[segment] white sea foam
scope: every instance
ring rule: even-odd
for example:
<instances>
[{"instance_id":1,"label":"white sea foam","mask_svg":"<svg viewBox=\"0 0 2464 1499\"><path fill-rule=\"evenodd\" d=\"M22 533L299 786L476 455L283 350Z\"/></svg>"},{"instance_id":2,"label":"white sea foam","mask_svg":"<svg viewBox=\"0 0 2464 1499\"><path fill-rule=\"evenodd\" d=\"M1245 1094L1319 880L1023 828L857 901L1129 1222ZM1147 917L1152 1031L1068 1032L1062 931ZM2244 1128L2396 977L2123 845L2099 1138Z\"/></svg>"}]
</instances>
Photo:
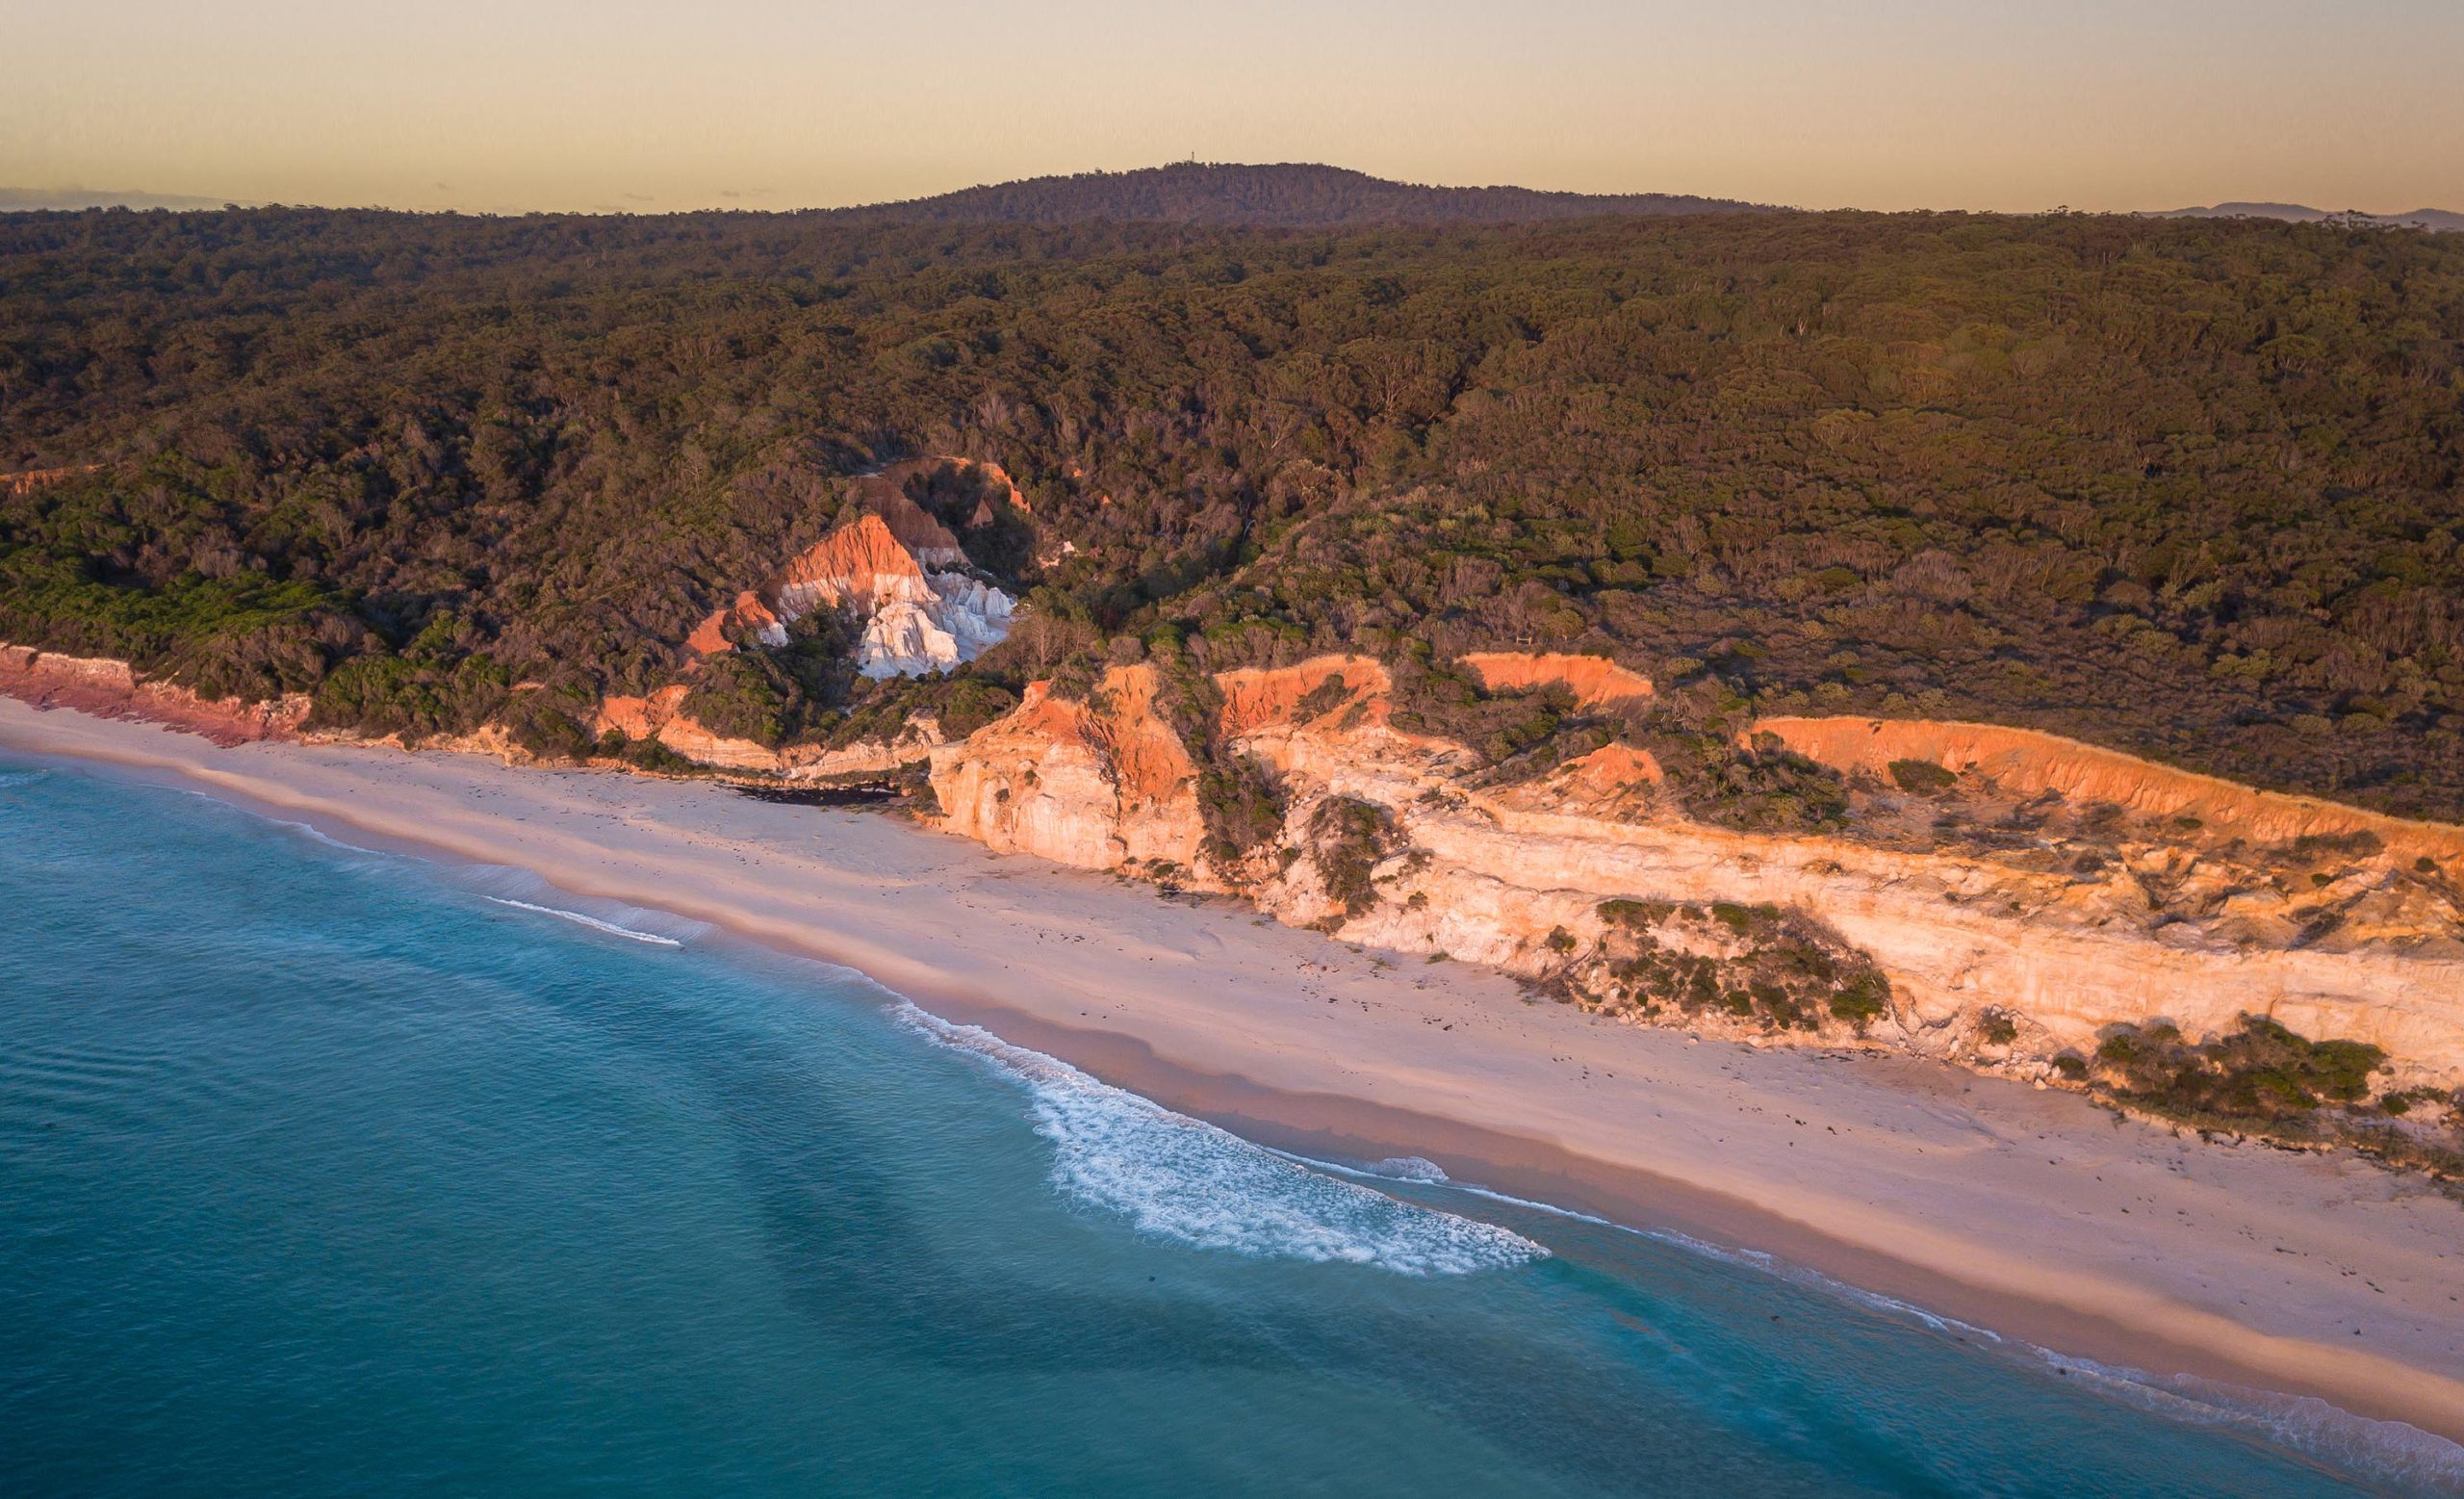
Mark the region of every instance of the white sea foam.
<instances>
[{"instance_id":1,"label":"white sea foam","mask_svg":"<svg viewBox=\"0 0 2464 1499\"><path fill-rule=\"evenodd\" d=\"M327 846L357 854L382 856L382 851L348 842L329 835L308 822L276 816L255 806L188 787L172 787L179 792L277 826L292 830Z\"/></svg>"},{"instance_id":2,"label":"white sea foam","mask_svg":"<svg viewBox=\"0 0 2464 1499\"><path fill-rule=\"evenodd\" d=\"M602 932L638 942L680 948L683 943L675 938L638 930L574 911L486 894L485 899L497 904L549 916L578 923Z\"/></svg>"},{"instance_id":3,"label":"white sea foam","mask_svg":"<svg viewBox=\"0 0 2464 1499\"><path fill-rule=\"evenodd\" d=\"M378 850L348 842L326 834L309 823L280 818L270 818L280 825L298 831L314 840L338 849L363 854L378 854Z\"/></svg>"},{"instance_id":4,"label":"white sea foam","mask_svg":"<svg viewBox=\"0 0 2464 1499\"><path fill-rule=\"evenodd\" d=\"M2091 1383L2112 1398L2178 1420L2246 1431L2382 1484L2421 1492L2464 1493L2464 1446L2404 1423L2362 1417L2316 1397L2272 1393L2185 1375L2162 1376L2038 1349L2030 1351L2066 1376Z\"/></svg>"},{"instance_id":5,"label":"white sea foam","mask_svg":"<svg viewBox=\"0 0 2464 1499\"><path fill-rule=\"evenodd\" d=\"M1399 1201L1371 1188L1329 1176L1205 1123L1174 1113L1138 1095L1105 1084L1050 1056L1013 1045L977 1026L954 1024L903 1000L891 1008L898 1021L937 1042L980 1060L1028 1090L1037 1132L1055 1147L1053 1182L1071 1201L1124 1216L1140 1232L1254 1256L1364 1264L1409 1275L1450 1275L1508 1266L1547 1255L1545 1248L1501 1227Z\"/></svg>"},{"instance_id":6,"label":"white sea foam","mask_svg":"<svg viewBox=\"0 0 2464 1499\"><path fill-rule=\"evenodd\" d=\"M1368 1166L1355 1166L1287 1152L1275 1152L1306 1167L1357 1178L1382 1180L1413 1185L1443 1185L1451 1190L1521 1209L1527 1209L1622 1232L1656 1238L1649 1230L1636 1229L1602 1217L1539 1201L1510 1195L1473 1183L1456 1181L1436 1164L1417 1156L1388 1158Z\"/></svg>"},{"instance_id":7,"label":"white sea foam","mask_svg":"<svg viewBox=\"0 0 2464 1499\"><path fill-rule=\"evenodd\" d=\"M584 896L563 891L536 872L513 866L477 865L447 867L454 883L495 904L574 922L611 936L660 946L680 947L707 933L708 924L657 908L646 908L608 898Z\"/></svg>"},{"instance_id":8,"label":"white sea foam","mask_svg":"<svg viewBox=\"0 0 2464 1499\"><path fill-rule=\"evenodd\" d=\"M1367 1167L1355 1167L1293 1155L1294 1160L1351 1176L1417 1184L1442 1184L1451 1190L1501 1203L1668 1244L1698 1254L1802 1284L1873 1309L1910 1318L1938 1331L1971 1335L1997 1344L2004 1340L1991 1331L1936 1313L1915 1305L1855 1286L1757 1250L1729 1248L1668 1229L1637 1228L1576 1209L1504 1193L1479 1184L1453 1180L1438 1166L1420 1157L1390 1158Z\"/></svg>"}]
</instances>

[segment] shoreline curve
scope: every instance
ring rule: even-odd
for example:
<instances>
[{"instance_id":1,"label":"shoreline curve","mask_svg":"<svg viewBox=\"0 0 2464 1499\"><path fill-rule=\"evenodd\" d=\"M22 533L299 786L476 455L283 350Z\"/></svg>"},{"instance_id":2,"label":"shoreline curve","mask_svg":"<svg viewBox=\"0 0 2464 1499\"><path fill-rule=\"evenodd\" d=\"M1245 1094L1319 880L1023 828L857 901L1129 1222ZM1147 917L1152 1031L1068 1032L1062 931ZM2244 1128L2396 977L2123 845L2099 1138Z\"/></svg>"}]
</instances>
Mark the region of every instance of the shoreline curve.
<instances>
[{"instance_id":1,"label":"shoreline curve","mask_svg":"<svg viewBox=\"0 0 2464 1499\"><path fill-rule=\"evenodd\" d=\"M2329 1342L2324 1307L2307 1335L2254 1326L2168 1287L2056 1260L2063 1246L2005 1224L2003 1244L1956 1220L1990 1205L1964 1181L1943 1178L1941 1213L1913 1213L1809 1187L1800 1172L1774 1171L1770 1124L1714 1163L1669 1152L1675 1139L1618 1140L1615 1118L1551 1094L1501 1107L1535 1079L1528 1044L1502 1064L1487 1064L1473 1043L1427 1046L1432 1025L1399 1017L1353 1029L1409 1045L1376 1055L1294 1054L1290 1017L1244 1047L1240 992L1191 995L1182 975L1144 994L1068 987L1131 975L1124 962L1014 967L1040 943L1089 946L1089 930L1006 939L970 954L849 901L922 895L963 909L987 878L1046 894L1057 917L1073 905L1066 926L1129 913L1194 946L1221 952L1224 936L1157 895L859 814L826 814L823 824L874 823L836 863L788 855L781 818L753 838L710 811L759 808L722 789L584 772L513 770L467 758L279 744L218 747L155 727L0 703L0 748L92 764L212 794L272 816L324 820L406 852L523 867L573 894L665 910L773 948L848 967L950 1021L977 1024L1156 1101L1280 1150L1363 1159L1419 1154L1460 1179L1556 1206L1768 1253L1838 1281L2068 1356L2327 1401L2348 1411L2464 1442L2464 1311L2404 1340L2385 1317L2351 1348ZM1849 1093L1830 1128L1915 1091L1920 1112L1940 1111L1949 1088L2020 1094L1992 1104L2020 1118L2091 1106L1924 1064L1879 1060L1840 1063L1752 1056L1783 1088L1743 1087L1759 1111L1775 1104L1823 1118L1812 1098L1828 1087ZM1580 1075L1646 1059L1661 1067L1723 1056L1744 1067L1743 1047L1578 1021L1553 1009L1530 1019L1551 1060L1579 1054ZM1309 933L1267 932L1219 909L1204 914L1280 960L1322 948L1327 1009L1391 1003L1360 996L1416 976L1392 965L1369 967ZM531 826L534 814L570 825L579 810L546 796L554 781L622 782L620 802L654 805L661 815L575 831ZM2348 1205L2291 1186L2336 1165L2205 1146L2321 1213ZM719 865L748 866L778 840L782 865L832 876L799 901L750 901L761 870L729 876ZM2356 1197L2444 1239L2453 1204L2382 1191ZM864 867L860 855L914 840L917 866ZM1471 975L1471 1003L1517 1005L1509 986ZM2301 1312L2300 1298L2240 1279L2280 1316ZM2442 1254L2430 1271L2464 1284L2464 1257ZM962 866L970 882L954 891L924 877ZM945 935L973 925L954 909L934 913ZM2119 1140L2156 1133L2095 1119ZM1127 959L1158 962L1130 933ZM845 914L836 923L809 918L834 901ZM2368 1345L2407 1340L2406 1358ZM1065 985L1063 993L1027 997L1038 982Z\"/></svg>"}]
</instances>

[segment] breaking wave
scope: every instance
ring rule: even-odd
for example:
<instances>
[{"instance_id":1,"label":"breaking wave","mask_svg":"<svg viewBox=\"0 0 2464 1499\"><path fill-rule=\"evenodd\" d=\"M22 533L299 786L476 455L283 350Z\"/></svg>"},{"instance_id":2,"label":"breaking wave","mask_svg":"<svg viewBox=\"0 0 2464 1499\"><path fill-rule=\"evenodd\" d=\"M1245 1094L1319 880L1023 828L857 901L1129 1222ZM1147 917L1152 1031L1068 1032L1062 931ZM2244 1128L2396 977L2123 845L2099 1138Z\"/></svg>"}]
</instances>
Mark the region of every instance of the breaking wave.
<instances>
[{"instance_id":1,"label":"breaking wave","mask_svg":"<svg viewBox=\"0 0 2464 1499\"><path fill-rule=\"evenodd\" d=\"M1121 1215L1142 1233L1259 1257L1369 1265L1406 1275L1456 1275L1513 1265L1547 1256L1545 1248L1503 1228L1402 1202L1366 1186L1329 1176L1198 1120L1171 1112L1139 1095L1105 1084L1052 1057L1013 1045L979 1027L949 1022L901 999L891 1010L899 1022L945 1047L975 1058L1028 1090L1037 1132L1054 1146L1053 1183L1074 1202Z\"/></svg>"},{"instance_id":2,"label":"breaking wave","mask_svg":"<svg viewBox=\"0 0 2464 1499\"><path fill-rule=\"evenodd\" d=\"M491 903L576 923L606 935L657 946L678 948L708 932L707 924L665 911L640 907L617 900L578 895L559 889L535 872L511 866L481 865L448 868L453 881Z\"/></svg>"},{"instance_id":3,"label":"breaking wave","mask_svg":"<svg viewBox=\"0 0 2464 1499\"><path fill-rule=\"evenodd\" d=\"M381 851L356 844L335 838L307 822L281 818L269 818L281 826L291 828L319 842L337 849L362 854L376 854Z\"/></svg>"},{"instance_id":4,"label":"breaking wave","mask_svg":"<svg viewBox=\"0 0 2464 1499\"><path fill-rule=\"evenodd\" d=\"M602 932L638 942L673 947L684 945L679 939L635 929L573 911L493 895L482 897L493 903L565 919Z\"/></svg>"}]
</instances>

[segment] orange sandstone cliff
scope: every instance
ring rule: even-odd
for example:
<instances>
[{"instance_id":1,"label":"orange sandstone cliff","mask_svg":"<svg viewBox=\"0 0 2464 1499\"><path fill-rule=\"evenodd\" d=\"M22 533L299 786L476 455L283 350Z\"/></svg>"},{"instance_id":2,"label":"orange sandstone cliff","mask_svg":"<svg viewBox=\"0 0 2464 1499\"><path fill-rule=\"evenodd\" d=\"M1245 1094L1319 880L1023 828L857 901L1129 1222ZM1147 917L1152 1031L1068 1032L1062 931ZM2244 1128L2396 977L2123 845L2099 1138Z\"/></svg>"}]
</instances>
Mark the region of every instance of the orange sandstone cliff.
<instances>
[{"instance_id":1,"label":"orange sandstone cliff","mask_svg":"<svg viewBox=\"0 0 2464 1499\"><path fill-rule=\"evenodd\" d=\"M260 740L295 737L309 713L308 698L299 694L266 703L205 699L186 686L142 679L123 660L102 658L82 658L0 642L0 693L41 708L65 708L102 717L144 720L193 733L226 746Z\"/></svg>"},{"instance_id":2,"label":"orange sandstone cliff","mask_svg":"<svg viewBox=\"0 0 2464 1499\"><path fill-rule=\"evenodd\" d=\"M2037 731L1972 723L1844 717L1775 717L1756 723L1753 732L1773 734L1799 754L1839 770L1883 775L1893 762L1915 761L1992 781L2020 793L2056 792L2068 801L2108 803L2139 814L2194 820L2209 838L2237 837L2262 845L2368 832L2406 863L2425 856L2435 861L2464 859L2464 828L2401 818L2308 797L2258 790L2214 777L2154 764L2132 756Z\"/></svg>"},{"instance_id":3,"label":"orange sandstone cliff","mask_svg":"<svg viewBox=\"0 0 2464 1499\"><path fill-rule=\"evenodd\" d=\"M1614 741L1519 784L1486 785L1484 762L1466 746L1393 726L1388 671L1371 658L1326 656L1278 669L1227 671L1211 680L1220 704L1206 755L1251 763L1280 786L1282 826L1256 847L1229 852L1209 837L1199 755L1157 707L1163 680L1153 664L1111 667L1079 703L1033 684L1016 710L954 744L922 720L889 742L777 751L713 735L681 711L689 685L603 702L599 723L715 766L797 778L875 774L927 762L940 827L1001 850L1247 896L1270 915L1356 943L1491 964L1613 1014L1764 1042L1875 1045L2043 1076L2057 1053L2092 1049L2110 1026L2166 1021L2196 1041L2260 1014L2307 1036L2368 1043L2386 1051L2391 1084L2464 1083L2464 830L2236 786L2049 735L1964 723L1781 717L1750 727L1842 772L1875 812L1871 826L1831 836L1747 834L1692 820L1668 794L1662 768L1645 749ZM205 703L184 688L141 681L123 663L0 645L0 690L34 702L167 722L232 742L297 734L308 704ZM1624 691L1615 664L1571 657L1504 663L1492 654L1483 680ZM1655 1005L1652 985L1689 968L1776 998L1746 1011ZM1871 1014L1793 1009L1773 958L1848 992L1873 977ZM1890 816L1926 829L1989 820L1991 838L1894 837ZM1939 768L1917 793L1900 788L1912 761ZM509 754L500 734L448 746Z\"/></svg>"},{"instance_id":4,"label":"orange sandstone cliff","mask_svg":"<svg viewBox=\"0 0 2464 1499\"><path fill-rule=\"evenodd\" d=\"M1460 658L1478 677L1484 689L1494 691L1562 685L1571 691L1578 707L1604 707L1652 697L1655 687L1650 680L1603 657L1550 653L1539 655L1501 652L1475 652Z\"/></svg>"},{"instance_id":5,"label":"orange sandstone cliff","mask_svg":"<svg viewBox=\"0 0 2464 1499\"><path fill-rule=\"evenodd\" d=\"M704 619L689 635L684 646L693 660L729 651L739 638L784 645L789 623L819 608L842 609L861 622L856 664L867 676L915 675L947 668L973 658L1006 635L1014 601L975 574L960 536L909 495L905 485L956 484L962 503L971 496L976 504L968 528L993 524L992 495L1023 512L1026 503L998 466L937 457L900 463L850 481L846 498L859 513L791 557L760 582Z\"/></svg>"},{"instance_id":6,"label":"orange sandstone cliff","mask_svg":"<svg viewBox=\"0 0 2464 1499\"><path fill-rule=\"evenodd\" d=\"M1109 669L1087 704L1051 699L1047 684L1031 684L1018 709L957 744L933 751L933 781L943 829L976 839L1000 852L1024 852L1081 868L1109 869L1134 864L1196 873L1205 834L1194 795L1194 766L1181 738L1154 711L1154 668L1140 665Z\"/></svg>"},{"instance_id":7,"label":"orange sandstone cliff","mask_svg":"<svg viewBox=\"0 0 2464 1499\"><path fill-rule=\"evenodd\" d=\"M1870 968L1887 980L1887 1000L1858 1029L1865 1043L2033 1071L2115 1024L2167 1021L2194 1039L2231 1032L2246 1013L2270 1017L2304 1035L2375 1044L2389 1053L2391 1079L2464 1081L2464 831L2254 791L2041 735L1970 726L1784 719L1758 725L1810 757L1866 778L1912 757L1942 765L1987 793L2092 813L1992 846L1901 847L1868 839L1745 834L1690 820L1660 794L1662 770L1646 751L1614 743L1517 786L1476 787L1477 758L1460 744L1399 732L1387 721L1387 673L1366 659L1327 657L1278 670L1220 674L1222 749L1271 767L1287 801L1281 836L1227 864L1210 858L1192 755L1155 711L1153 667L1115 668L1084 704L1056 702L1040 685L1014 713L931 754L941 826L997 848L1243 892L1277 917L1394 949L1480 961L1615 1005L1637 970L1713 959L1739 974L1755 942L1845 974ZM1695 1028L1828 1045L1851 1038L1849 1023L1818 1012L1782 1028L1711 1010L1671 1016ZM1492 657L1483 680L1625 691L1614 664L1500 663ZM2359 831L2373 839L2315 847L2317 837ZM1329 828L1377 829L1344 843Z\"/></svg>"}]
</instances>

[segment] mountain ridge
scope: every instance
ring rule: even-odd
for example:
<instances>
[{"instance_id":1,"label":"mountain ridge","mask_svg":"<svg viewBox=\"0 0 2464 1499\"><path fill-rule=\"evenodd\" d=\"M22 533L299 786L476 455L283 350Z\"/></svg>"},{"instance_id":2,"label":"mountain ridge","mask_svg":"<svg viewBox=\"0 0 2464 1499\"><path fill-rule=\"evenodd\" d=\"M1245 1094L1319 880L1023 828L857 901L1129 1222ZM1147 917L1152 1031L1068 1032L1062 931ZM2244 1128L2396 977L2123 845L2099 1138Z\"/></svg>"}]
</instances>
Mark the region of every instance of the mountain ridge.
<instances>
[{"instance_id":1,"label":"mountain ridge","mask_svg":"<svg viewBox=\"0 0 2464 1499\"><path fill-rule=\"evenodd\" d=\"M1051 175L979 186L923 197L825 212L869 222L985 222L1159 221L1222 226L1310 227L1342 224L1416 223L1501 223L1599 217L1657 217L1697 213L1769 214L1794 210L1738 200L1666 194L1597 194L1509 186L1446 187L1396 181L1343 168L1308 163L1247 164L1185 162L1153 168Z\"/></svg>"},{"instance_id":2,"label":"mountain ridge","mask_svg":"<svg viewBox=\"0 0 2464 1499\"><path fill-rule=\"evenodd\" d=\"M2355 210L2327 211L2300 204L2255 201L2228 201L2211 205L2147 212L2139 217L2208 219L2263 219L2293 222L2321 222L2332 220L2380 227L2419 227L2437 232L2464 232L2464 213L2425 207L2396 214L2370 214Z\"/></svg>"}]
</instances>

